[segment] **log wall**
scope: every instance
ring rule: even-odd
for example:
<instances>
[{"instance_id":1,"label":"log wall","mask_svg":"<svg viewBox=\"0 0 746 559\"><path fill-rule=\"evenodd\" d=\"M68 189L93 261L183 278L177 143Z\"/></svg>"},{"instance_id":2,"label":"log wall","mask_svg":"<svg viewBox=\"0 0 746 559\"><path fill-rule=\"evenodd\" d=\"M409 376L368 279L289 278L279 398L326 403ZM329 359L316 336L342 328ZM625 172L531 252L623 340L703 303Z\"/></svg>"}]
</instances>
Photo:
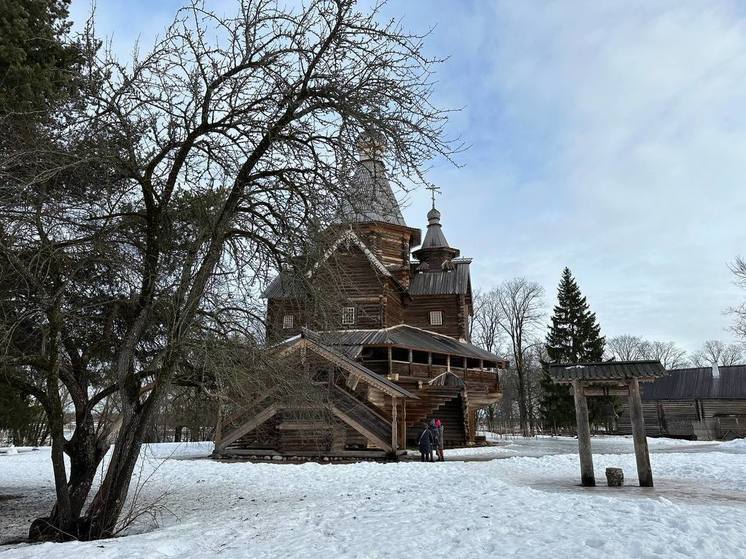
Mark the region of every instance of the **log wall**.
<instances>
[{"instance_id":1,"label":"log wall","mask_svg":"<svg viewBox=\"0 0 746 559\"><path fill-rule=\"evenodd\" d=\"M442 295L440 296L423 296L413 297L411 301L404 309L404 322L413 326L442 334L458 339L466 339L467 331L465 320L467 309L465 308L463 295ZM443 311L443 324L440 326L430 325L430 311Z\"/></svg>"},{"instance_id":2,"label":"log wall","mask_svg":"<svg viewBox=\"0 0 746 559\"><path fill-rule=\"evenodd\" d=\"M670 400L644 401L643 404L646 432L649 436L664 436L693 439L746 437L746 399L702 399L700 400ZM631 434L628 404L625 402L617 424L617 431L621 434Z\"/></svg>"}]
</instances>

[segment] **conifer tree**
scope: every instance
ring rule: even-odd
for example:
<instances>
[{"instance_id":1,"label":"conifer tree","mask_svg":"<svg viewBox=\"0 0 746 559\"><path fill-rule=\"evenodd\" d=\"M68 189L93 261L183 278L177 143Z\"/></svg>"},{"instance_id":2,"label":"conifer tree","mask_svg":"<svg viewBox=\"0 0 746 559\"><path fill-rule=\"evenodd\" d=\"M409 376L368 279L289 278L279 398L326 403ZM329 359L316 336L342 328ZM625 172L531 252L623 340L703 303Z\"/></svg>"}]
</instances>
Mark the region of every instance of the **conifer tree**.
<instances>
[{"instance_id":1,"label":"conifer tree","mask_svg":"<svg viewBox=\"0 0 746 559\"><path fill-rule=\"evenodd\" d=\"M602 361L605 344L605 337L601 336L595 313L591 312L587 303L569 269L564 268L558 291L558 303L554 308L552 320L546 342L547 353L551 362L569 363L596 362ZM574 401L571 393L566 386L554 384L546 371L541 381L542 395L540 402L540 411L545 425L555 430L573 426L575 421ZM601 406L591 404L591 420L600 414Z\"/></svg>"}]
</instances>

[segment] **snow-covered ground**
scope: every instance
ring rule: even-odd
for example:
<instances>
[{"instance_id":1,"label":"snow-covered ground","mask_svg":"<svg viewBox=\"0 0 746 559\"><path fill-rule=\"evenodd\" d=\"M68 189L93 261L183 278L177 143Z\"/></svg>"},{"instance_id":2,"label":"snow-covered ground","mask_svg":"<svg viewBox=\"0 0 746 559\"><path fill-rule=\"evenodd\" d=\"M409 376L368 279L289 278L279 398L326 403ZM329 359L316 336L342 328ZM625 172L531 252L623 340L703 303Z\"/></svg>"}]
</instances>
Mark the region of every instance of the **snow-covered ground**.
<instances>
[{"instance_id":1,"label":"snow-covered ground","mask_svg":"<svg viewBox=\"0 0 746 559\"><path fill-rule=\"evenodd\" d=\"M351 464L347 465L230 463L201 459L212 449L210 444L150 445L143 453L141 475L150 478L143 491L145 502L162 497L167 510L156 529L141 524L124 537L99 542L0 546L0 558L141 557L494 557L744 557L746 547L746 445L743 440L719 444L650 439L656 488L648 490L633 486L636 479L631 440L621 437L593 438L597 479L602 483L605 466L622 466L629 484L622 489L577 487L579 473L573 438L507 439L496 447L447 451L446 463ZM21 535L41 504L51 503L53 486L48 450L19 449L17 454L0 456L0 536Z\"/></svg>"}]
</instances>

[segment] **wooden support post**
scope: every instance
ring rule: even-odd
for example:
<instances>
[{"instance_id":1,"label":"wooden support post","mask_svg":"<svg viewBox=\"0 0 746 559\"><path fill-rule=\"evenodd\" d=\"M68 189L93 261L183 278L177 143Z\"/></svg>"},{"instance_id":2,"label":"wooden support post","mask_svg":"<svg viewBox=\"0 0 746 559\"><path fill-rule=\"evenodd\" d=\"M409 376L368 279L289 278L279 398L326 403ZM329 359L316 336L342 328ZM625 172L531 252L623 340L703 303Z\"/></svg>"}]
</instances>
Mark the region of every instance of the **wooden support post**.
<instances>
[{"instance_id":1,"label":"wooden support post","mask_svg":"<svg viewBox=\"0 0 746 559\"><path fill-rule=\"evenodd\" d=\"M397 412L397 399L392 397L392 412L391 435L392 441L391 439L392 453L396 454L398 447L398 435Z\"/></svg>"},{"instance_id":2,"label":"wooden support post","mask_svg":"<svg viewBox=\"0 0 746 559\"><path fill-rule=\"evenodd\" d=\"M408 353L408 358L409 366L408 364L409 375L412 376L412 372L413 366L412 367L413 361L413 350L409 348Z\"/></svg>"},{"instance_id":3,"label":"wooden support post","mask_svg":"<svg viewBox=\"0 0 746 559\"><path fill-rule=\"evenodd\" d=\"M470 445L474 445L475 443L476 430L477 426L477 410L471 406L469 406L468 415L469 413L469 428L467 444Z\"/></svg>"},{"instance_id":4,"label":"wooden support post","mask_svg":"<svg viewBox=\"0 0 746 559\"><path fill-rule=\"evenodd\" d=\"M432 352L428 352L428 378L431 378L432 376Z\"/></svg>"},{"instance_id":5,"label":"wooden support post","mask_svg":"<svg viewBox=\"0 0 746 559\"><path fill-rule=\"evenodd\" d=\"M451 357L449 353L446 357L447 357L447 361L446 365L447 367L447 371L450 371L451 369Z\"/></svg>"},{"instance_id":6,"label":"wooden support post","mask_svg":"<svg viewBox=\"0 0 746 559\"><path fill-rule=\"evenodd\" d=\"M639 483L641 487L653 487L653 480L645 429L643 412L638 378L633 378L629 384L629 405L638 475Z\"/></svg>"},{"instance_id":7,"label":"wooden support post","mask_svg":"<svg viewBox=\"0 0 746 559\"><path fill-rule=\"evenodd\" d=\"M589 419L587 401L583 392L583 388L578 381L573 381L573 388L576 413L577 431L580 463L581 467L581 482L583 486L591 487L595 486L595 481L591 445Z\"/></svg>"},{"instance_id":8,"label":"wooden support post","mask_svg":"<svg viewBox=\"0 0 746 559\"><path fill-rule=\"evenodd\" d=\"M392 347L390 346L389 345L387 354L388 360L388 373L390 376L393 372L392 363Z\"/></svg>"}]
</instances>

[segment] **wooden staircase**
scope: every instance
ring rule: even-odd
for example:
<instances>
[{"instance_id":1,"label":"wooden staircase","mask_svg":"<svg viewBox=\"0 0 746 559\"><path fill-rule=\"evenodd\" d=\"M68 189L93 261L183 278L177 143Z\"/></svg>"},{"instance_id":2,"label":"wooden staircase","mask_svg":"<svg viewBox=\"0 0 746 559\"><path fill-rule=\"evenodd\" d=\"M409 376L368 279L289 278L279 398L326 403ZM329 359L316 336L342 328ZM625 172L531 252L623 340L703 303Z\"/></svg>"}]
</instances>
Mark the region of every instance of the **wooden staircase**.
<instances>
[{"instance_id":1,"label":"wooden staircase","mask_svg":"<svg viewBox=\"0 0 746 559\"><path fill-rule=\"evenodd\" d=\"M266 450L266 454L279 453L291 455L301 453L309 454L345 451L345 429L351 429L369 445L387 453L392 453L391 420L338 385L330 389L325 402L300 408L286 405L269 396L256 400L250 408L242 408L227 417L224 423L224 434L216 443L216 455L227 454L249 454L252 450L259 454Z\"/></svg>"},{"instance_id":2,"label":"wooden staircase","mask_svg":"<svg viewBox=\"0 0 746 559\"><path fill-rule=\"evenodd\" d=\"M426 385L418 390L414 390L419 399L407 402L407 445L415 448L424 423L436 417L444 423L445 447L457 447L466 445L466 421L462 396L462 388L457 386L438 386Z\"/></svg>"},{"instance_id":3,"label":"wooden staircase","mask_svg":"<svg viewBox=\"0 0 746 559\"><path fill-rule=\"evenodd\" d=\"M420 400L414 400L407 403L407 427L418 426L434 417L436 411L449 401L457 397L461 394L461 387L437 386L424 385L422 389L415 391Z\"/></svg>"},{"instance_id":4,"label":"wooden staircase","mask_svg":"<svg viewBox=\"0 0 746 559\"><path fill-rule=\"evenodd\" d=\"M388 452L392 452L391 439L391 424L389 420L338 386L335 386L331 394L331 409L333 414L361 434L378 447Z\"/></svg>"}]
</instances>

